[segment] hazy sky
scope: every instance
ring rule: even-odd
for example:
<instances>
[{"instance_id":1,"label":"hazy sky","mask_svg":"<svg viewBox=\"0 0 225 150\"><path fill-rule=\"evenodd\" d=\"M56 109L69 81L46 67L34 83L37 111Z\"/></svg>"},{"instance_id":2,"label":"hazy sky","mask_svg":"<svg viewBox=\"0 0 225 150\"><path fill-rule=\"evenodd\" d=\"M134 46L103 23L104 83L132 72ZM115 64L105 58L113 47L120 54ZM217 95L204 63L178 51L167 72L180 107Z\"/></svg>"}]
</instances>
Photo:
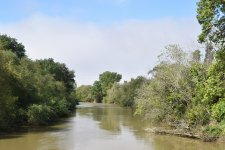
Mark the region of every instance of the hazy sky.
<instances>
[{"instance_id":1,"label":"hazy sky","mask_svg":"<svg viewBox=\"0 0 225 150\"><path fill-rule=\"evenodd\" d=\"M9 35L18 39L18 41L24 44L26 48L28 56L33 59L53 58L57 61L65 63L71 69L75 71L77 84L92 84L94 80L97 80L99 74L105 71L112 71L117 72L123 75L123 80L128 80L139 75L147 75L147 73L157 62L157 57L167 44L179 44L184 48L188 50L196 49L197 41L197 36L200 31L200 27L197 22L196 17L196 4L197 0L0 0L1 4L0 15L0 33Z\"/></svg>"}]
</instances>

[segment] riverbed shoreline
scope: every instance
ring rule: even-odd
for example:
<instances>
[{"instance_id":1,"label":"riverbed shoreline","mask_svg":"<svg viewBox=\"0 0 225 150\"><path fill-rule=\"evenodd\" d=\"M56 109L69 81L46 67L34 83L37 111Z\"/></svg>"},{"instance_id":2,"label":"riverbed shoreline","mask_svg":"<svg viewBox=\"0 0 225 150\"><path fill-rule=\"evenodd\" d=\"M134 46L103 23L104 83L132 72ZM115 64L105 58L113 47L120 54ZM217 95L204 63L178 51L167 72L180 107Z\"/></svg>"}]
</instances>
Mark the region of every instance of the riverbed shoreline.
<instances>
[{"instance_id":1,"label":"riverbed shoreline","mask_svg":"<svg viewBox=\"0 0 225 150\"><path fill-rule=\"evenodd\" d=\"M168 135L181 137L194 139L199 140L201 140L205 142L224 142L225 144L225 137L221 136L215 137L217 136L211 136L201 133L203 132L195 133L191 131L187 131L182 129L168 129L161 127L153 127L151 128L146 128L145 131L153 134L164 135Z\"/></svg>"}]
</instances>

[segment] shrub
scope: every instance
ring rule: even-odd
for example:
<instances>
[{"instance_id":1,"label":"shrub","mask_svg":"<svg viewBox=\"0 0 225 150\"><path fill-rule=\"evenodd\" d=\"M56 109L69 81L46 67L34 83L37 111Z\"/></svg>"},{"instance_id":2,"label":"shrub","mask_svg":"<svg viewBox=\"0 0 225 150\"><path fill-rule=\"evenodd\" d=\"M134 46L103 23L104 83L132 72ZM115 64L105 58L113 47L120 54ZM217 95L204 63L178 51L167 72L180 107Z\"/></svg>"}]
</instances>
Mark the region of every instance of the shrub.
<instances>
[{"instance_id":1,"label":"shrub","mask_svg":"<svg viewBox=\"0 0 225 150\"><path fill-rule=\"evenodd\" d=\"M57 99L51 104L52 109L53 109L55 114L56 114L57 117L66 116L69 114L69 110L68 107L69 109L68 105L69 105L67 101L64 99L61 100Z\"/></svg>"},{"instance_id":2,"label":"shrub","mask_svg":"<svg viewBox=\"0 0 225 150\"><path fill-rule=\"evenodd\" d=\"M34 125L46 125L52 120L51 117L53 116L53 112L49 106L46 105L42 105L35 104L31 105L28 109L28 123Z\"/></svg>"},{"instance_id":3,"label":"shrub","mask_svg":"<svg viewBox=\"0 0 225 150\"><path fill-rule=\"evenodd\" d=\"M224 99L222 100L220 100L217 104L213 105L212 110L212 118L216 120L218 121L216 122L220 122L224 120L225 118L225 103Z\"/></svg>"},{"instance_id":4,"label":"shrub","mask_svg":"<svg viewBox=\"0 0 225 150\"><path fill-rule=\"evenodd\" d=\"M206 127L203 132L207 135L211 137L217 137L221 134L223 130L222 130L220 125L210 125Z\"/></svg>"}]
</instances>

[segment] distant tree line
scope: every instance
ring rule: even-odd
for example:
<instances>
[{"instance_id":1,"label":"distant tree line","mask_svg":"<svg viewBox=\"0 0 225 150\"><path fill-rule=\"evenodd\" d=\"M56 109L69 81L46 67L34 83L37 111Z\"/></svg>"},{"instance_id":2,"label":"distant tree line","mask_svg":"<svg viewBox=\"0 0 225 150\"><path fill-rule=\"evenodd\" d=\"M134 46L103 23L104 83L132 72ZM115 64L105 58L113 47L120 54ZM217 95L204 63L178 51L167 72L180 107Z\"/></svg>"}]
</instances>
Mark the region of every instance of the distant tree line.
<instances>
[{"instance_id":1,"label":"distant tree line","mask_svg":"<svg viewBox=\"0 0 225 150\"><path fill-rule=\"evenodd\" d=\"M77 88L76 92L76 96L79 101L83 101L94 102L101 103L103 100L107 95L107 90L108 90L112 87L114 83L116 83L120 81L122 77L123 76L115 72L106 71L99 75L99 80L97 80L92 84L94 85L83 85Z\"/></svg>"}]
</instances>

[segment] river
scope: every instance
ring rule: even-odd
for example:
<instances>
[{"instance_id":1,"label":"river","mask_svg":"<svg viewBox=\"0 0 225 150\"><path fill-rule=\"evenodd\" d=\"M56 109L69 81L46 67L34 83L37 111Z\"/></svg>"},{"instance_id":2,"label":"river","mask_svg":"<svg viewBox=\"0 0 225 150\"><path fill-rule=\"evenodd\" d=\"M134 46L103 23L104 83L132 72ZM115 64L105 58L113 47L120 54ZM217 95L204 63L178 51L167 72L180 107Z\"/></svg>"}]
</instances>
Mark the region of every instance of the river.
<instances>
[{"instance_id":1,"label":"river","mask_svg":"<svg viewBox=\"0 0 225 150\"><path fill-rule=\"evenodd\" d=\"M196 140L166 135L154 135L147 133L143 130L149 126L149 124L141 119L133 116L131 110L127 108L123 108L113 105L96 104L82 103L77 109L73 116L64 120L59 124L39 129L30 129L29 131L12 134L0 137L0 150L225 150L225 143L206 143L199 140Z\"/></svg>"}]
</instances>

